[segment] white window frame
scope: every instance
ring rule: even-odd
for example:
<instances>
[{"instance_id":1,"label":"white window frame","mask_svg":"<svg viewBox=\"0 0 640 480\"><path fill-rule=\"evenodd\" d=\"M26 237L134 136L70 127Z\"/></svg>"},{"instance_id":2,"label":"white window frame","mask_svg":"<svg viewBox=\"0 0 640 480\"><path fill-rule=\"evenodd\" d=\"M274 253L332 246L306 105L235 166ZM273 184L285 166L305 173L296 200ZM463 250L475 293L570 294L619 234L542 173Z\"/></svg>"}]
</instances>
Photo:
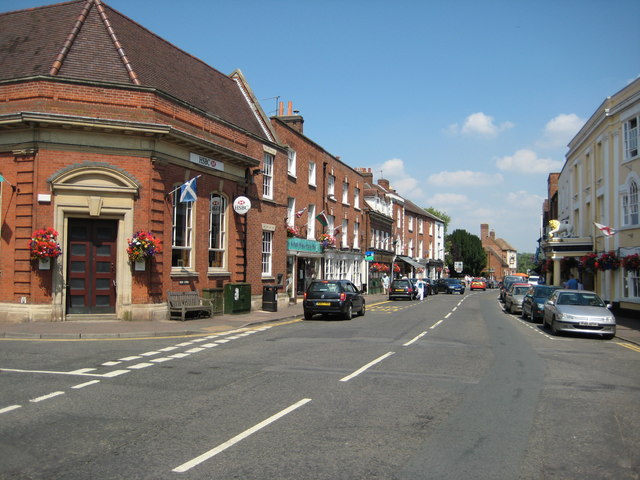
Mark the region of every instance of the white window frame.
<instances>
[{"instance_id":1,"label":"white window frame","mask_svg":"<svg viewBox=\"0 0 640 480\"><path fill-rule=\"evenodd\" d=\"M315 236L316 208L315 204L309 204L308 207L307 230L307 239L315 240Z\"/></svg>"},{"instance_id":2,"label":"white window frame","mask_svg":"<svg viewBox=\"0 0 640 480\"><path fill-rule=\"evenodd\" d=\"M179 202L180 190L178 187L173 194L172 217L172 235L171 239L172 251L172 268L190 269L193 263L193 251L192 247L193 231L193 202ZM178 218L180 214L180 210L184 210L184 225L178 225ZM175 239L180 235L183 240L178 244ZM175 253L179 253L178 257Z\"/></svg>"},{"instance_id":3,"label":"white window frame","mask_svg":"<svg viewBox=\"0 0 640 480\"><path fill-rule=\"evenodd\" d=\"M272 263L273 261L273 231L267 230L263 230L262 235L262 277L272 277L273 267Z\"/></svg>"},{"instance_id":4,"label":"white window frame","mask_svg":"<svg viewBox=\"0 0 640 480\"><path fill-rule=\"evenodd\" d=\"M296 177L296 151L290 148L289 147L288 152L287 171L290 176Z\"/></svg>"},{"instance_id":5,"label":"white window frame","mask_svg":"<svg viewBox=\"0 0 640 480\"><path fill-rule=\"evenodd\" d=\"M316 163L311 161L310 161L308 165L309 165L308 180L309 185L314 186L316 186Z\"/></svg>"},{"instance_id":6,"label":"white window frame","mask_svg":"<svg viewBox=\"0 0 640 480\"><path fill-rule=\"evenodd\" d=\"M219 192L212 192L210 195L209 218L209 256L208 261L209 269L218 270L225 270L227 267L227 228L228 210L229 202L225 195ZM216 252L221 253L222 257L220 265L212 266L212 257ZM214 198L221 198L220 206L214 209ZM217 232L214 232L214 225L217 225Z\"/></svg>"},{"instance_id":7,"label":"white window frame","mask_svg":"<svg viewBox=\"0 0 640 480\"><path fill-rule=\"evenodd\" d=\"M423 228L424 222L422 218L419 218L418 221L418 232L419 234L423 234L424 232L424 226Z\"/></svg>"},{"instance_id":8,"label":"white window frame","mask_svg":"<svg viewBox=\"0 0 640 480\"><path fill-rule=\"evenodd\" d=\"M287 214L287 225L292 227L295 225L296 205L296 201L295 197L289 197L288 199Z\"/></svg>"},{"instance_id":9,"label":"white window frame","mask_svg":"<svg viewBox=\"0 0 640 480\"><path fill-rule=\"evenodd\" d=\"M414 217L412 216L408 216L408 231L412 232L413 230L413 223Z\"/></svg>"},{"instance_id":10,"label":"white window frame","mask_svg":"<svg viewBox=\"0 0 640 480\"><path fill-rule=\"evenodd\" d=\"M640 123L640 117L636 116L631 118L624 123L624 161L629 160L638 156L639 155L640 131L639 125Z\"/></svg>"},{"instance_id":11,"label":"white window frame","mask_svg":"<svg viewBox=\"0 0 640 480\"><path fill-rule=\"evenodd\" d=\"M342 185L342 203L348 205L348 201L349 183L347 182L343 182Z\"/></svg>"},{"instance_id":12,"label":"white window frame","mask_svg":"<svg viewBox=\"0 0 640 480\"><path fill-rule=\"evenodd\" d=\"M623 217L622 222L624 226L631 226L640 224L640 209L638 188L638 184L635 179L631 179L628 184L627 191L622 197L622 215Z\"/></svg>"},{"instance_id":13,"label":"white window frame","mask_svg":"<svg viewBox=\"0 0 640 480\"><path fill-rule=\"evenodd\" d=\"M342 248L348 248L348 222L347 218L342 220L341 233L341 244Z\"/></svg>"},{"instance_id":14,"label":"white window frame","mask_svg":"<svg viewBox=\"0 0 640 480\"><path fill-rule=\"evenodd\" d=\"M331 175L328 176L327 188L327 192L328 196L334 196L335 198L335 176Z\"/></svg>"},{"instance_id":15,"label":"white window frame","mask_svg":"<svg viewBox=\"0 0 640 480\"><path fill-rule=\"evenodd\" d=\"M274 177L273 175L274 171L274 157L271 153L264 152L263 161L263 198L268 199L273 199Z\"/></svg>"},{"instance_id":16,"label":"white window frame","mask_svg":"<svg viewBox=\"0 0 640 480\"><path fill-rule=\"evenodd\" d=\"M358 221L354 221L353 240L353 249L359 249L359 227L360 225Z\"/></svg>"},{"instance_id":17,"label":"white window frame","mask_svg":"<svg viewBox=\"0 0 640 480\"><path fill-rule=\"evenodd\" d=\"M360 209L360 189L357 187L355 187L354 190L354 208L356 209Z\"/></svg>"}]
</instances>

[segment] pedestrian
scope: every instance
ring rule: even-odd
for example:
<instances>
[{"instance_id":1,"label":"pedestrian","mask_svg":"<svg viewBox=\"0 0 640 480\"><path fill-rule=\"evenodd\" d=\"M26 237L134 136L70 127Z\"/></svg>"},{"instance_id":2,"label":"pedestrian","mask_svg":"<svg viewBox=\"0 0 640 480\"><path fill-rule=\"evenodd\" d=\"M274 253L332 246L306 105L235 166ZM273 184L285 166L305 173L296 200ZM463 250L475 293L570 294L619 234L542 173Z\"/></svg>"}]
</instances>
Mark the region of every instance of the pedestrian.
<instances>
[{"instance_id":1,"label":"pedestrian","mask_svg":"<svg viewBox=\"0 0 640 480\"><path fill-rule=\"evenodd\" d=\"M425 283L423 279L419 278L417 281L416 285L418 293L418 299L423 302L424 297Z\"/></svg>"},{"instance_id":2,"label":"pedestrian","mask_svg":"<svg viewBox=\"0 0 640 480\"><path fill-rule=\"evenodd\" d=\"M385 272L382 276L382 283L384 294L387 295L389 290L389 278Z\"/></svg>"},{"instance_id":3,"label":"pedestrian","mask_svg":"<svg viewBox=\"0 0 640 480\"><path fill-rule=\"evenodd\" d=\"M570 274L569 279L566 283L566 288L569 289L578 289L578 282L574 275L572 274Z\"/></svg>"}]
</instances>

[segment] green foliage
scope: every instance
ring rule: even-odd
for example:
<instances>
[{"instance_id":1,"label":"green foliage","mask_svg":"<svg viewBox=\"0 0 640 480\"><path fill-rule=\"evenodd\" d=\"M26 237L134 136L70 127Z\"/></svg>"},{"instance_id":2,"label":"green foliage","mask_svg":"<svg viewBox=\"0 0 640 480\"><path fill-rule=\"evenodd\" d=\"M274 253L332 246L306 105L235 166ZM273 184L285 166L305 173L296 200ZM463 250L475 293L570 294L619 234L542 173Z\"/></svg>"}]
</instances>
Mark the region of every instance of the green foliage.
<instances>
[{"instance_id":1,"label":"green foliage","mask_svg":"<svg viewBox=\"0 0 640 480\"><path fill-rule=\"evenodd\" d=\"M437 217L443 221L444 223L444 229L446 235L446 233L449 225L451 221L451 217L444 212L438 210L432 207L427 207L429 208L424 208L424 210Z\"/></svg>"},{"instance_id":2,"label":"green foliage","mask_svg":"<svg viewBox=\"0 0 640 480\"><path fill-rule=\"evenodd\" d=\"M478 236L471 234L465 230L461 229L456 229L451 234L446 236L445 241L448 253L444 259L451 273L455 272L454 267L454 262L463 261L463 275L480 276L486 267L486 255L482 246L481 240Z\"/></svg>"},{"instance_id":3,"label":"green foliage","mask_svg":"<svg viewBox=\"0 0 640 480\"><path fill-rule=\"evenodd\" d=\"M538 266L534 263L534 259L535 255L532 253L517 253L517 261L518 267L517 269L518 273L523 273L527 274L532 271Z\"/></svg>"}]
</instances>

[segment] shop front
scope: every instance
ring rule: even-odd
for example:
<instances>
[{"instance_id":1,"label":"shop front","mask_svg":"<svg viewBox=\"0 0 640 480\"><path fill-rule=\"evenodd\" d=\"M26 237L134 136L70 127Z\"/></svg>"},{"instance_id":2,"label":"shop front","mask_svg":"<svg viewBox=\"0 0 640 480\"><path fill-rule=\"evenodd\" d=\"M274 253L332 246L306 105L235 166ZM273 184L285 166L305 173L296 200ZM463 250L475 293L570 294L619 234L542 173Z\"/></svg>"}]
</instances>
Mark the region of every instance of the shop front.
<instances>
[{"instance_id":1,"label":"shop front","mask_svg":"<svg viewBox=\"0 0 640 480\"><path fill-rule=\"evenodd\" d=\"M288 296L290 302L295 303L299 297L302 297L306 288L311 280L320 276L323 255L323 251L320 242L301 238L287 238L287 269L285 290Z\"/></svg>"}]
</instances>

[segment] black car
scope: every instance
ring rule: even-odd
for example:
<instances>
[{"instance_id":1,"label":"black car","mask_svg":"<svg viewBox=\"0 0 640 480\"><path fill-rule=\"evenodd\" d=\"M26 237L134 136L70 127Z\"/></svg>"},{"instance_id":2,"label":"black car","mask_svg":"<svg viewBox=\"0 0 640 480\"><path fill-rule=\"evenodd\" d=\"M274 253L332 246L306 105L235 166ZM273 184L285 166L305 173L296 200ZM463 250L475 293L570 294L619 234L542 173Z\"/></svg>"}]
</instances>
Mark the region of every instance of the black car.
<instances>
[{"instance_id":1,"label":"black car","mask_svg":"<svg viewBox=\"0 0 640 480\"><path fill-rule=\"evenodd\" d=\"M410 279L405 278L405 279L392 280L389 290L389 300L394 300L399 298L403 298L411 300L415 299L417 296L417 289L414 284Z\"/></svg>"},{"instance_id":2,"label":"black car","mask_svg":"<svg viewBox=\"0 0 640 480\"><path fill-rule=\"evenodd\" d=\"M460 279L454 278L442 278L437 281L436 287L439 292L450 294L457 293L464 294L465 290L465 284Z\"/></svg>"},{"instance_id":3,"label":"black car","mask_svg":"<svg viewBox=\"0 0 640 480\"><path fill-rule=\"evenodd\" d=\"M561 288L557 286L541 285L532 285L525 296L522 303L522 318L530 317L533 322L542 321L544 314L544 304L554 291Z\"/></svg>"},{"instance_id":4,"label":"black car","mask_svg":"<svg viewBox=\"0 0 640 480\"><path fill-rule=\"evenodd\" d=\"M345 319L349 320L355 315L364 315L366 307L363 293L351 282L347 280L314 280L309 285L304 295L303 307L305 319L310 320L315 314L330 315L340 315Z\"/></svg>"}]
</instances>

